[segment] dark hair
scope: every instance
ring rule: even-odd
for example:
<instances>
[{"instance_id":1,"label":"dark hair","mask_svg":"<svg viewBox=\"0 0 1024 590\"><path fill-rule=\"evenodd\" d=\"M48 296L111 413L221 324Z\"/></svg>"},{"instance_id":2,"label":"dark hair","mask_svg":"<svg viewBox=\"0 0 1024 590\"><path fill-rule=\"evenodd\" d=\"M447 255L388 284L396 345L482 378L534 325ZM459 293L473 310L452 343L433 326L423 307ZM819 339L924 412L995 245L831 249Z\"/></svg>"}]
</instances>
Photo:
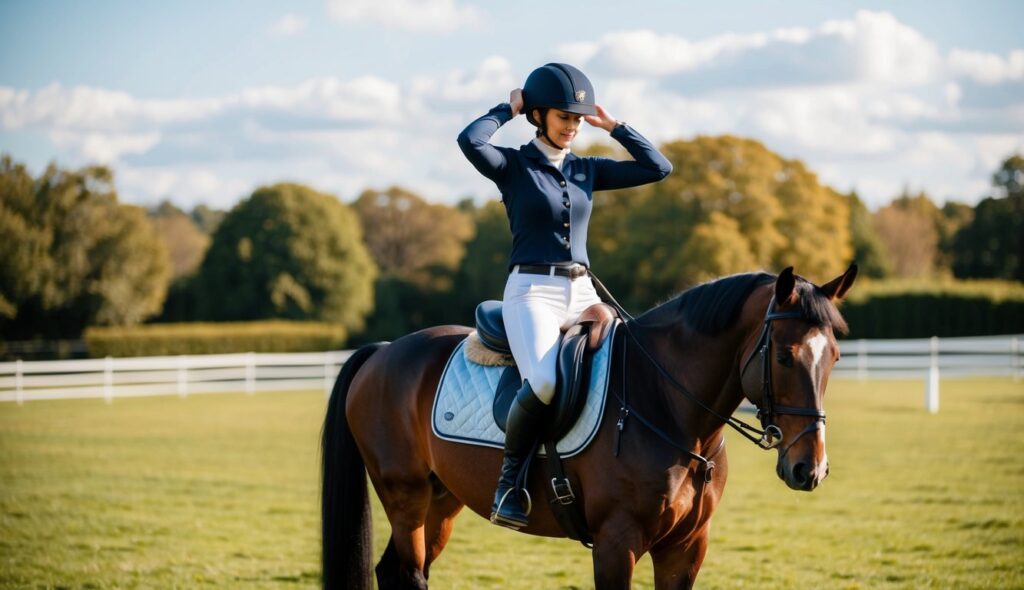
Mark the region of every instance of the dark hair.
<instances>
[{"instance_id":1,"label":"dark hair","mask_svg":"<svg viewBox=\"0 0 1024 590\"><path fill-rule=\"evenodd\" d=\"M540 115L540 120L535 125L536 128L535 133L535 137L541 137L545 131L547 114L550 109L547 107L538 107L535 109L531 109L527 118L529 122L534 123L531 119L532 114L532 110L538 110Z\"/></svg>"}]
</instances>

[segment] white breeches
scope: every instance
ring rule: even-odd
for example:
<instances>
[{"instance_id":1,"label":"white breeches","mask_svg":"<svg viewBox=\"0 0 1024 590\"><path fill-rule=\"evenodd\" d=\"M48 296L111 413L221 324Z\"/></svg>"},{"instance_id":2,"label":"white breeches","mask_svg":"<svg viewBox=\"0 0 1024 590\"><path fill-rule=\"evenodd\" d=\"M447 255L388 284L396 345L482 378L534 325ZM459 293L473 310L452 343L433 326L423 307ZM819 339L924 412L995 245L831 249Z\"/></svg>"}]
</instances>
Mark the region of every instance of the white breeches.
<instances>
[{"instance_id":1,"label":"white breeches","mask_svg":"<svg viewBox=\"0 0 1024 590\"><path fill-rule=\"evenodd\" d=\"M549 404L555 392L558 350L561 339L561 330L572 326L586 308L600 301L589 275L572 280L567 277L550 275L518 274L518 265L508 277L503 297L503 319L511 351L523 379L528 380L536 396L545 404Z\"/></svg>"}]
</instances>

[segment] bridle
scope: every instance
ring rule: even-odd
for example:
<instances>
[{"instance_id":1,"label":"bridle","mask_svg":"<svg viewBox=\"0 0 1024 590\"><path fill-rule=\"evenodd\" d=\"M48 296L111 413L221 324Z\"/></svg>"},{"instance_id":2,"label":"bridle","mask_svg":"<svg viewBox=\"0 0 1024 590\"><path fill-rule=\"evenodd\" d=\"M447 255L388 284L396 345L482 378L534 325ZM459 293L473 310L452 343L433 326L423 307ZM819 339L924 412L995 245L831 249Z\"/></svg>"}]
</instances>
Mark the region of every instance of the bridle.
<instances>
[{"instance_id":1,"label":"bridle","mask_svg":"<svg viewBox=\"0 0 1024 590\"><path fill-rule=\"evenodd\" d=\"M636 321L615 299L593 272L587 271L602 299L612 305L626 321L621 325L637 348L669 383L698 406L732 428L745 438L766 450L777 447L783 440L782 430L773 423L776 415L796 415L814 417L814 421L802 430L782 451L782 458L803 435L819 430L825 423L825 412L817 408L792 407L774 404L769 353L770 353L772 321L784 319L806 319L800 311L774 311L776 301L774 294L767 307L763 328L758 340L743 366L740 373L741 389L744 375L754 357L762 358L762 394L756 399L744 390L745 397L758 408L758 414L763 430L755 427L732 416L724 416L702 401L665 370L642 344L630 328L630 321ZM627 407L624 398L617 429L621 434L625 417L631 414L638 418L642 418ZM679 447L669 437L645 420L640 420L652 431L673 446ZM708 461L687 450L683 451L702 460L708 465Z\"/></svg>"},{"instance_id":2,"label":"bridle","mask_svg":"<svg viewBox=\"0 0 1024 590\"><path fill-rule=\"evenodd\" d=\"M774 423L776 415L791 415L811 417L815 419L792 439L781 452L783 458L796 442L805 435L816 431L825 424L826 415L823 410L815 407L796 407L776 404L773 390L771 353L772 343L772 322L776 320L791 319L807 319L800 310L782 311L775 311L776 300L774 295L768 305L761 334L742 367L740 374L741 387L747 400L755 406L764 434L757 444L767 450L779 445L783 440L782 430ZM758 395L752 395L744 386L746 382L745 375L755 358L761 359L761 389Z\"/></svg>"}]
</instances>

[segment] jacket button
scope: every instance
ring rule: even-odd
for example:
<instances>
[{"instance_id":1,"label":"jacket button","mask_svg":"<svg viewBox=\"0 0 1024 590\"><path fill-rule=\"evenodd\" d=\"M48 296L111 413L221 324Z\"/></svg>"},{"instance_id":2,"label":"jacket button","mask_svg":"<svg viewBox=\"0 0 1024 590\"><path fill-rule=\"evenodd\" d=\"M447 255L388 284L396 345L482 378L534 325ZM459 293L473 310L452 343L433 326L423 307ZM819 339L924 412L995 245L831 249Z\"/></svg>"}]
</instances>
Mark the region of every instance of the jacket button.
<instances>
[{"instance_id":1,"label":"jacket button","mask_svg":"<svg viewBox=\"0 0 1024 590\"><path fill-rule=\"evenodd\" d=\"M561 187L565 187L566 185L566 181L563 180L559 183Z\"/></svg>"},{"instance_id":2,"label":"jacket button","mask_svg":"<svg viewBox=\"0 0 1024 590\"><path fill-rule=\"evenodd\" d=\"M564 249L569 250L571 249L571 247L570 243L566 242L564 245Z\"/></svg>"},{"instance_id":3,"label":"jacket button","mask_svg":"<svg viewBox=\"0 0 1024 590\"><path fill-rule=\"evenodd\" d=\"M563 226L565 228L569 228L570 226L570 224L568 223L564 223Z\"/></svg>"}]
</instances>

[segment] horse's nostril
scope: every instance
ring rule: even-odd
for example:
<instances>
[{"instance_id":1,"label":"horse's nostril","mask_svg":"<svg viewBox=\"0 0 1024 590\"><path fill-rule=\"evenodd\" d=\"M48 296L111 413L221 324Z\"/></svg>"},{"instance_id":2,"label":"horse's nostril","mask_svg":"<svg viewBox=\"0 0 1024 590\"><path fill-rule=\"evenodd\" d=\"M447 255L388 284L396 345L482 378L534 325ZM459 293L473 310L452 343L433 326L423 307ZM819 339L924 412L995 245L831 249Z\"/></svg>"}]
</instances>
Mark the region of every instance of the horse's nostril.
<instances>
[{"instance_id":1,"label":"horse's nostril","mask_svg":"<svg viewBox=\"0 0 1024 590\"><path fill-rule=\"evenodd\" d=\"M802 485L806 483L808 479L808 468L806 463L801 462L794 465L793 469L793 473L794 481L800 485Z\"/></svg>"}]
</instances>

